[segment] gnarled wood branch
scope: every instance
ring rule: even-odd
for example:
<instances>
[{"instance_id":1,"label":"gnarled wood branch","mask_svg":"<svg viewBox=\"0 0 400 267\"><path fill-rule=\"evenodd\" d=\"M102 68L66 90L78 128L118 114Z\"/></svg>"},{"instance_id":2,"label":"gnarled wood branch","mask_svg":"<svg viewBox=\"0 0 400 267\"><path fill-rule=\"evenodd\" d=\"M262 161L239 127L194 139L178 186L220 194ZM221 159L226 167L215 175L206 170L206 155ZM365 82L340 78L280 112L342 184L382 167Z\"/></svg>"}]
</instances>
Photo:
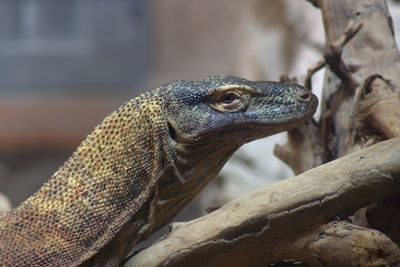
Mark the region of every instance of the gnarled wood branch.
<instances>
[{"instance_id":1,"label":"gnarled wood branch","mask_svg":"<svg viewBox=\"0 0 400 267\"><path fill-rule=\"evenodd\" d=\"M132 257L125 265L130 267L151 266L263 266L294 256L303 260L309 259L312 266L323 266L324 262L317 260L325 257L333 249L339 253L354 253L350 250L342 249L333 242L320 243L311 249L299 250L295 243L314 237L318 228L329 229L328 223L334 218L345 217L359 208L385 197L393 195L400 191L400 139L391 139L310 170L296 177L279 182L263 189L258 190L230 202L214 212L193 221L173 225L171 232L167 237ZM400 250L384 236L374 244L384 244L388 249L384 254L374 253L378 260L389 259L391 264L400 262ZM359 249L361 259L368 256L370 251ZM368 243L374 243L376 239L369 239L363 247L369 247ZM361 238L359 234L354 232L355 236Z\"/></svg>"}]
</instances>

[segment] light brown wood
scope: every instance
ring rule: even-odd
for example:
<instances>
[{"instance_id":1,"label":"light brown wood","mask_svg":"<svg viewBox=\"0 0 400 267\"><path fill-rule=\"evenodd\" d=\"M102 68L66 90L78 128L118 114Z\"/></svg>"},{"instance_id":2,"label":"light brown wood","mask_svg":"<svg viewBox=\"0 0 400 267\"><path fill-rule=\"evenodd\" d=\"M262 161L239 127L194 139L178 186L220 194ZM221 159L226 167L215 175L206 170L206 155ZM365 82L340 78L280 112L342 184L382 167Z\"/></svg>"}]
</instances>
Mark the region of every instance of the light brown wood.
<instances>
[{"instance_id":1,"label":"light brown wood","mask_svg":"<svg viewBox=\"0 0 400 267\"><path fill-rule=\"evenodd\" d=\"M383 124L375 123L379 120L393 121L392 128L398 128L400 123L397 110L400 109L400 102L396 101L383 115L377 107L384 105L387 99L399 98L400 88L400 58L393 34L393 26L385 0L367 0L363 1L351 0L319 0L318 3L322 11L326 34L327 43L334 42L344 31L346 26L350 20L362 23L362 28L357 34L343 49L342 58L358 86L352 90L328 69L324 85L324 93L322 101L323 113L331 113L332 119L321 121L321 124L332 124L324 127L335 129L331 132L325 132L329 136L322 137L330 144L324 147L334 147L325 153L330 154L334 159L366 146L383 139L392 137L396 135L396 131L387 129ZM378 94L382 97L373 97L375 101L372 106L368 95L372 90L374 95ZM380 86L376 86L377 80L381 81ZM367 112L363 106L369 106Z\"/></svg>"}]
</instances>

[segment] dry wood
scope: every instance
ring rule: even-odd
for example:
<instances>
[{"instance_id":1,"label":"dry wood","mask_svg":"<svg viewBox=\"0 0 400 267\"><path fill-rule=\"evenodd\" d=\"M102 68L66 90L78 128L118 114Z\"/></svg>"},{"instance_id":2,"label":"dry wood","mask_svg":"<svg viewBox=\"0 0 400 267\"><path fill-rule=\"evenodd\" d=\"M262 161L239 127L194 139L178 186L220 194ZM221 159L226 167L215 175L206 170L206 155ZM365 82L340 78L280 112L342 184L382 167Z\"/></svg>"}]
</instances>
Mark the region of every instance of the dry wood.
<instances>
[{"instance_id":1,"label":"dry wood","mask_svg":"<svg viewBox=\"0 0 400 267\"><path fill-rule=\"evenodd\" d=\"M327 224L324 224L317 228L305 233L302 237L296 239L284 249L292 257L299 261L306 262L308 266L390 266L400 261L400 250L390 239L379 231L361 227L352 224L346 221L335 221ZM340 246L332 246L332 244L340 244Z\"/></svg>"},{"instance_id":2,"label":"dry wood","mask_svg":"<svg viewBox=\"0 0 400 267\"><path fill-rule=\"evenodd\" d=\"M295 255L302 259L314 259L311 266L323 266L324 262L317 261L330 250L321 243L299 252L298 244L304 244L301 240L309 240L321 226L325 229L333 227L325 224L333 218L345 217L352 212L367 204L399 192L400 188L400 139L391 139L310 170L296 177L279 182L230 202L214 212L193 221L173 225L171 233L165 238L131 258L125 266L135 267L144 266L264 266L280 260L291 258ZM400 251L383 234L381 238L367 240L359 247L369 247L373 244L385 244L385 254L373 253L376 261L391 260L390 264L400 262ZM373 248L369 251L360 249L359 253L366 257L377 248ZM362 240L359 233L351 233L355 236Z\"/></svg>"},{"instance_id":3,"label":"dry wood","mask_svg":"<svg viewBox=\"0 0 400 267\"><path fill-rule=\"evenodd\" d=\"M361 148L391 137L397 136L400 123L399 117L400 101L398 101L400 90L400 56L393 35L393 26L385 0L318 0L318 5L322 11L326 34L327 44L339 39L350 20L363 25L361 30L346 45L343 49L341 57L357 87L347 82L328 70L325 80L322 103L322 114L329 113L328 120L321 120L321 128L333 129L322 134L326 135L321 137L326 143L324 147L325 161L339 157ZM387 106L387 98L398 100L393 101ZM387 107L383 112L382 106Z\"/></svg>"},{"instance_id":4,"label":"dry wood","mask_svg":"<svg viewBox=\"0 0 400 267\"><path fill-rule=\"evenodd\" d=\"M316 0L311 2L321 9L326 33L326 50L322 59L309 69L306 84L311 88L311 75L324 66L328 67L324 85L323 97L321 101L322 112L320 122L311 130L303 130L297 135L289 134L289 141L284 147L277 147L275 154L290 166L295 173L342 156L386 139L400 136L400 56L394 40L393 26L386 2L382 0ZM378 204L366 207L357 212L354 217L354 223L380 230L393 240L398 243L400 239L399 235L400 225L398 221L400 210L400 206L387 201L383 201ZM331 242L331 251L343 248L341 243Z\"/></svg>"}]
</instances>

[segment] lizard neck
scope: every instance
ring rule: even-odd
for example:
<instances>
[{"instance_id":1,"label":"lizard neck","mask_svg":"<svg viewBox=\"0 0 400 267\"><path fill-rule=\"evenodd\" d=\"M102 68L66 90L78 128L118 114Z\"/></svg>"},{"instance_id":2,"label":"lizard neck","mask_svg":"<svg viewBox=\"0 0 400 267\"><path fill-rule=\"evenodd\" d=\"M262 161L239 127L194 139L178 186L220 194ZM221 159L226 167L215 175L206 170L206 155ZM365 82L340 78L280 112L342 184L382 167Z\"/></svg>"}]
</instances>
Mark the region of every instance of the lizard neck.
<instances>
[{"instance_id":1,"label":"lizard neck","mask_svg":"<svg viewBox=\"0 0 400 267\"><path fill-rule=\"evenodd\" d=\"M165 121L161 96L155 92L151 92L129 101L107 117L82 143L77 150L71 157L40 190L27 200L15 210L6 219L12 222L0 221L0 236L9 230L2 226L13 227L12 218L19 218L19 223L22 227L10 230L16 235L8 237L10 241L19 240L19 236L31 237L32 241L21 245L21 251L27 251L33 246L47 258L43 259L49 266L76 265L89 258L110 241L113 236L142 208L151 197L155 189L158 178L163 172L163 166L160 165L165 132L163 126ZM51 255L62 253L64 258L51 257Z\"/></svg>"},{"instance_id":2,"label":"lizard neck","mask_svg":"<svg viewBox=\"0 0 400 267\"><path fill-rule=\"evenodd\" d=\"M165 218L169 218L177 213L189 202L194 198L197 194L212 178L216 176L232 154L239 148L239 145L234 145L228 146L222 143L216 145L215 143L196 145L181 144L168 142L168 150L163 154L167 157L162 161L166 162L165 168L158 182L157 187L163 189L158 191L158 197L156 205L156 213L164 215L156 217L155 227L158 228L168 222Z\"/></svg>"}]
</instances>

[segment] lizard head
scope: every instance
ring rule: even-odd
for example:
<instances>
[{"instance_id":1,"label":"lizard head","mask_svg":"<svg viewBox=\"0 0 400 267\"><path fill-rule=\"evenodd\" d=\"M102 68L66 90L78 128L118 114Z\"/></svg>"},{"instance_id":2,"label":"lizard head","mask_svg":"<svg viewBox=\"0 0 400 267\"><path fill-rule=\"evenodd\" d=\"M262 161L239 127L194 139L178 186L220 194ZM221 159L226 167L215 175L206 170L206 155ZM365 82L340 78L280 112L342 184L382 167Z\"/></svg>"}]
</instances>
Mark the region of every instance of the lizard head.
<instances>
[{"instance_id":1,"label":"lizard head","mask_svg":"<svg viewBox=\"0 0 400 267\"><path fill-rule=\"evenodd\" d=\"M177 81L166 85L170 94L167 101L167 116L170 136L177 142L186 144L223 143L235 143L239 146L244 143L290 129L311 118L315 111L318 103L317 98L310 91L299 85L291 83L284 83L261 81L251 81L241 78L229 76L212 76L200 81Z\"/></svg>"},{"instance_id":2,"label":"lizard head","mask_svg":"<svg viewBox=\"0 0 400 267\"><path fill-rule=\"evenodd\" d=\"M165 149L167 158L163 175L158 181L160 190L158 198L163 200L158 208L159 213L168 212L182 208L208 181L216 175L231 155L244 143L292 128L311 118L317 107L317 98L305 88L295 84L260 81L250 81L240 78L228 76L212 76L200 81L178 81L167 84L162 88L166 127L163 132L169 135Z\"/></svg>"}]
</instances>

